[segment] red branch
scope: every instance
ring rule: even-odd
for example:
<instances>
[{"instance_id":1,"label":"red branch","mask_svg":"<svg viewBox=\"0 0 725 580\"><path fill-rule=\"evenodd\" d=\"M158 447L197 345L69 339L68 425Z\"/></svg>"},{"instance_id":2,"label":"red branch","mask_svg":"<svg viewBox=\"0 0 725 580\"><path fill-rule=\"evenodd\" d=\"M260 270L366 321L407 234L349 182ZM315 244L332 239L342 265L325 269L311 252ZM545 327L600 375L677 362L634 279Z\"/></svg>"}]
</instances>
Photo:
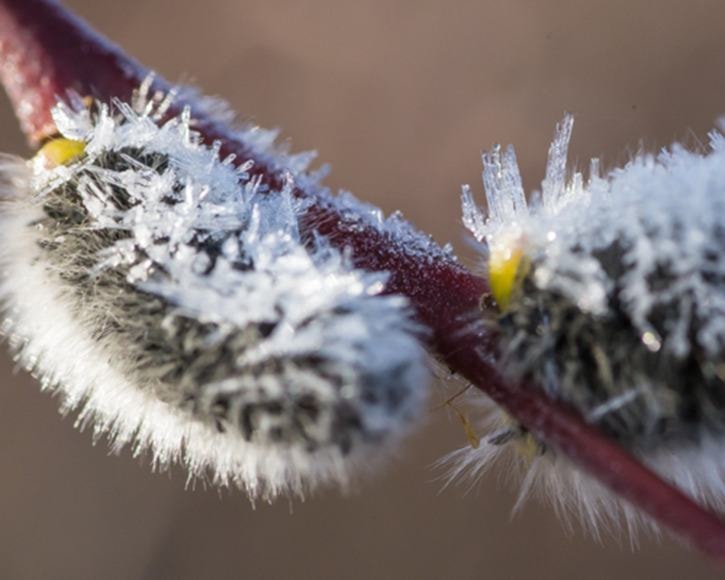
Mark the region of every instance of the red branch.
<instances>
[{"instance_id":1,"label":"red branch","mask_svg":"<svg viewBox=\"0 0 725 580\"><path fill-rule=\"evenodd\" d=\"M509 383L502 379L495 366L496 340L468 322L480 315L480 299L488 290L485 282L454 262L442 258L435 260L407 248L391 235L370 226L354 231L344 227L338 210L326 200L317 198L304 220L339 246L350 248L358 266L372 270L385 270L391 274L386 291L405 294L415 307L419 319L432 330L431 345L441 359L491 397L543 441L559 450L607 487L713 557L725 563L725 522L667 483L590 424L585 423L577 413L544 396L539 390ZM58 96L64 96L69 89L105 100L115 96L126 100L149 72L52 0L0 0L0 76L12 101L23 130L31 144L36 144L53 130L50 110ZM235 153L240 161L255 157L232 129L204 116L203 111L196 114L191 101L192 115L206 142L222 141L222 154ZM281 177L258 159L254 170L269 186L279 185ZM159 78L154 85L162 91L170 86ZM315 197L315 192L298 189L297 195Z\"/></svg>"}]
</instances>

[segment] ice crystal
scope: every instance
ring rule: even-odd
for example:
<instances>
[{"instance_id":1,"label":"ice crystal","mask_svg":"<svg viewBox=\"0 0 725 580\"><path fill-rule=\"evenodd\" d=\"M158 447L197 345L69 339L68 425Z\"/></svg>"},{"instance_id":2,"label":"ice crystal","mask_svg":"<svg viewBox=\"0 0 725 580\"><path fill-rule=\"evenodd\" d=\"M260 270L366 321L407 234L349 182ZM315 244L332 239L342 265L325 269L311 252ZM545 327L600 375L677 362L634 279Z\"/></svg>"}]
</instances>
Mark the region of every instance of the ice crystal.
<instances>
[{"instance_id":1,"label":"ice crystal","mask_svg":"<svg viewBox=\"0 0 725 580\"><path fill-rule=\"evenodd\" d=\"M320 235L303 242L297 227L307 203L292 196L298 175L307 165L301 158L284 158L285 187L271 192L249 176L251 164L218 158L219 144L205 145L192 128L189 110L162 122L171 99L148 97L149 81L130 105L117 101L93 111L77 103L57 106L53 116L62 135L86 144L82 159L50 170L37 164L26 186L34 195L2 208L6 252L2 256L6 273L2 290L6 313L5 332L9 333L22 361L42 378L45 385L63 392L65 409L81 408L80 422L110 436L116 449L131 442L138 453L150 449L158 466L182 460L193 475L210 475L220 486L235 483L253 496L303 490L329 480L346 482L354 465L367 463L372 447L400 436L424 399L426 375L422 351L404 297L380 295L387 276L352 268L349 258L331 247Z\"/></svg>"},{"instance_id":2,"label":"ice crystal","mask_svg":"<svg viewBox=\"0 0 725 580\"><path fill-rule=\"evenodd\" d=\"M317 157L316 151L290 152L289 142L279 142L280 131L276 129L267 129L251 123L237 123L235 113L223 99L202 95L192 87L181 87L177 89L179 99L193 104L195 112L229 129L230 134L237 142L242 143L258 166L263 166L271 174L285 173L291 175L297 188L306 194L314 197L317 209L328 209L341 218L339 227L349 232L360 232L366 229L376 231L385 238L389 251L396 251L402 254L413 255L423 264L432 265L443 261L449 263L457 260L450 243L441 247L428 235L418 230L397 211L388 216L378 207L359 200L350 191L332 192L322 182L329 172L329 165L324 165L314 171L310 171L311 164ZM153 76L138 91L137 102L148 103L151 99L168 103L168 96L149 94Z\"/></svg>"}]
</instances>

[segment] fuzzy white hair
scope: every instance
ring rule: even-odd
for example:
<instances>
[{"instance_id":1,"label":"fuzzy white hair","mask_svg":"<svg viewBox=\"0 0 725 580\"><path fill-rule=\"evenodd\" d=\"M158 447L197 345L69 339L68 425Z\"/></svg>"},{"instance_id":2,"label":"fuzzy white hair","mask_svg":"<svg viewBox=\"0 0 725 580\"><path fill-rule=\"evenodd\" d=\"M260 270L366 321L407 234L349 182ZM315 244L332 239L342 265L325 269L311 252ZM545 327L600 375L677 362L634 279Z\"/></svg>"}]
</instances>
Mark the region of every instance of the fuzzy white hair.
<instances>
[{"instance_id":1,"label":"fuzzy white hair","mask_svg":"<svg viewBox=\"0 0 725 580\"><path fill-rule=\"evenodd\" d=\"M44 388L61 393L64 412L79 409L77 425L91 427L95 437L107 435L115 452L130 445L136 455L149 452L156 469L181 462L191 478L202 477L219 486L237 485L253 498L304 492L326 482L347 484L356 468L367 466L406 431L425 399L427 373L423 350L405 298L381 295L386 275L356 269L320 236L302 241L297 224L306 204L292 197L293 182L307 164L292 156L277 156L288 177L283 191L268 191L248 175L251 164L218 159L219 144L205 145L191 128L189 112L162 122L170 99L147 99L147 82L131 106L117 101L94 112L75 101L73 108L59 103L53 115L61 136L84 143L81 159L53 168L8 159L1 168L5 183L0 210L3 328L20 363L39 378ZM147 337L151 334L170 338L176 351Z\"/></svg>"}]
</instances>

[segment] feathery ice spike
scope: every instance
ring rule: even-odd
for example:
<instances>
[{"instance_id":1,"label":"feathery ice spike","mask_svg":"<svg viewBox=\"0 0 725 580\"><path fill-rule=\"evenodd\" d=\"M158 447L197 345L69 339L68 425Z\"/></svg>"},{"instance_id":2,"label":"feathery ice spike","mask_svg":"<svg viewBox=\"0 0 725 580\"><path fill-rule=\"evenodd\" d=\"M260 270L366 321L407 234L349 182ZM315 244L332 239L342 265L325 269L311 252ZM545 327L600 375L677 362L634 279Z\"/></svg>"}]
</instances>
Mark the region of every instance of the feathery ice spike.
<instances>
[{"instance_id":1,"label":"feathery ice spike","mask_svg":"<svg viewBox=\"0 0 725 580\"><path fill-rule=\"evenodd\" d=\"M420 322L430 329L430 344L447 365L488 394L526 428L607 487L712 556L725 561L725 525L722 520L653 473L625 449L563 404L502 377L496 365L496 337L486 328L471 322L480 319L479 303L488 292L486 281L471 274L422 236L415 233L400 219L383 220L379 211L349 200L334 199L318 184L299 174L295 181L294 196L312 200L302 213L299 229L303 238L314 237L313 231L325 236L333 246L348 249L355 265L368 271L389 271L385 292L407 295ZM56 96L65 96L69 90L107 102L114 97L128 102L134 89L146 79L149 72L52 0L0 0L0 75L30 142L36 144L54 130L50 111L56 103ZM168 111L168 115L179 115L184 106L190 106L193 125L206 143L221 142L220 156L235 155L240 164L251 158L256 163L248 172L271 190L282 190L289 158L273 147L266 131L239 130L230 124L228 117L221 117L196 96L182 92ZM150 91L169 92L173 88L157 76Z\"/></svg>"},{"instance_id":2,"label":"feathery ice spike","mask_svg":"<svg viewBox=\"0 0 725 580\"><path fill-rule=\"evenodd\" d=\"M483 178L490 210L487 214L477 207L467 186L462 195L464 221L478 241L486 243L488 275L501 313L489 322L499 337L502 373L512 380L539 385L548 396L573 406L588 420L691 495L719 509L725 508L725 459L721 450L725 433L725 259L725 187L725 137L713 131L707 154L694 153L677 146L656 156L641 156L603 178L594 160L587 184L579 173L566 180L566 160L573 119L568 115L557 128L541 193L527 207L513 148L484 155ZM539 480L564 512L568 488L584 518L595 526L616 512L612 501L599 486L586 485L581 477L540 447L541 458L524 457L524 463L533 463L522 496ZM506 441L535 443L527 433L495 413L485 421L498 425L487 446L454 455L455 474L468 470L478 474L497 457ZM625 506L624 512L632 527L639 516Z\"/></svg>"}]
</instances>

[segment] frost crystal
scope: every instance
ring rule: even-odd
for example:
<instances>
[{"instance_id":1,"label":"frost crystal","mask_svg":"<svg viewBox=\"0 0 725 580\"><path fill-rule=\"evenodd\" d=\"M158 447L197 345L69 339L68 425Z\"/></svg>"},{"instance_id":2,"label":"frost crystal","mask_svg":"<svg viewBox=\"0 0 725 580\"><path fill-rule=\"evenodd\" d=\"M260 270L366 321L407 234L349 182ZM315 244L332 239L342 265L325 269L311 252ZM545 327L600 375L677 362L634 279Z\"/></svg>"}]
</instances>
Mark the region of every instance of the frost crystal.
<instances>
[{"instance_id":1,"label":"frost crystal","mask_svg":"<svg viewBox=\"0 0 725 580\"><path fill-rule=\"evenodd\" d=\"M85 153L78 161L48 170L37 164L28 185L36 194L2 208L6 252L1 256L7 273L1 291L6 309L5 331L10 334L23 362L38 373L46 386L62 390L66 409L82 408L79 421L109 435L117 449L131 442L138 453L150 449L158 466L182 460L194 476L209 475L220 485L237 484L253 496L302 491L326 480L345 482L354 465L367 462L372 446L399 436L419 409L425 393L425 364L404 297L381 295L386 275L357 270L321 237L302 241L297 224L306 204L291 195L297 174L308 161L285 158L286 185L282 191L269 191L248 175L252 163L234 164L232 158L219 160L219 145L205 146L190 126L190 111L161 123L170 99L148 99L146 83L132 105L118 102L92 110L58 104L53 116L64 137L85 142Z\"/></svg>"},{"instance_id":2,"label":"frost crystal","mask_svg":"<svg viewBox=\"0 0 725 580\"><path fill-rule=\"evenodd\" d=\"M286 173L292 176L296 187L306 193L314 196L316 207L320 209L331 209L340 219L339 228L354 233L365 229L376 231L384 237L389 251L398 251L402 254L415 255L419 262L431 264L457 261L450 243L441 247L428 235L417 230L397 210L387 217L379 207L360 201L349 191L333 193L321 182L330 170L327 164L314 171L309 171L309 166L316 157L315 151L290 154L288 142L278 143L279 131L267 129L252 124L244 123L234 129L234 138L245 145L254 159L272 173ZM181 99L194 103L195 110L225 126L234 126L236 116L227 103L222 100L201 95L194 88L180 87ZM148 101L150 81L139 92L138 100L143 103Z\"/></svg>"}]
</instances>

